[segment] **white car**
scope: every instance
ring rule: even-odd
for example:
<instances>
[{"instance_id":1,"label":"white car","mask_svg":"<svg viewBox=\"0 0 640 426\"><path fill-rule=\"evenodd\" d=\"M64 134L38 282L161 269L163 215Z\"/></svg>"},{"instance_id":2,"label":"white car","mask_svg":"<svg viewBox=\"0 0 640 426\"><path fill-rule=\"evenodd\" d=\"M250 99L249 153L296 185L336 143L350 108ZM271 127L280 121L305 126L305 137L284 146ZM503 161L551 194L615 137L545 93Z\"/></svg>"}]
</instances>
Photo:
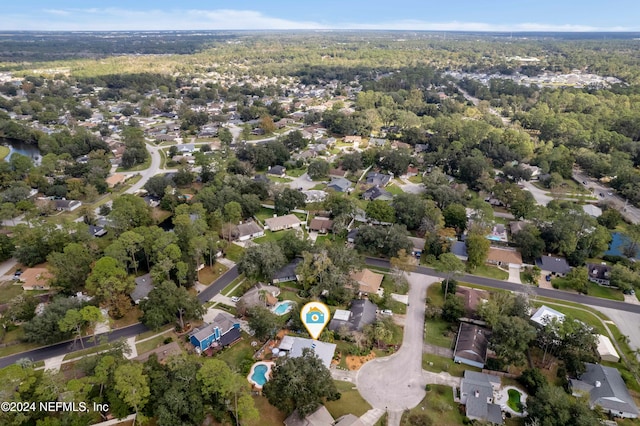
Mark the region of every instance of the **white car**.
<instances>
[{"instance_id":1,"label":"white car","mask_svg":"<svg viewBox=\"0 0 640 426\"><path fill-rule=\"evenodd\" d=\"M230 298L231 301L235 303L237 303L240 299L239 297L235 296L234 296Z\"/></svg>"},{"instance_id":2,"label":"white car","mask_svg":"<svg viewBox=\"0 0 640 426\"><path fill-rule=\"evenodd\" d=\"M393 314L393 312L389 309L384 309L386 310L382 310L381 313L383 315L392 316Z\"/></svg>"}]
</instances>

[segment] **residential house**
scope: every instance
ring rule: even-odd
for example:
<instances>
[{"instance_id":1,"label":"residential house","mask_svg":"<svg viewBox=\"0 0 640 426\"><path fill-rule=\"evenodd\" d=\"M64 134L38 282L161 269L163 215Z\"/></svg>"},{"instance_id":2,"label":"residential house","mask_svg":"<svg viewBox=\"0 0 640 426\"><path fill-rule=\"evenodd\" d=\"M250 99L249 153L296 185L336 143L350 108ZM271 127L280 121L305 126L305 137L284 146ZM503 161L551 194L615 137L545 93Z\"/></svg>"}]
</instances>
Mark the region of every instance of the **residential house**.
<instances>
[{"instance_id":1,"label":"residential house","mask_svg":"<svg viewBox=\"0 0 640 426\"><path fill-rule=\"evenodd\" d=\"M494 403L494 391L498 391L501 386L500 377L471 371L465 369L464 377L461 381L460 392L460 401L465 407L465 415L470 419L484 421L494 424L503 424L502 414L500 405Z\"/></svg>"},{"instance_id":2,"label":"residential house","mask_svg":"<svg viewBox=\"0 0 640 426\"><path fill-rule=\"evenodd\" d=\"M89 230L89 234L94 237L101 237L107 234L107 230L103 227L99 226L90 225L88 226Z\"/></svg>"},{"instance_id":3,"label":"residential house","mask_svg":"<svg viewBox=\"0 0 640 426\"><path fill-rule=\"evenodd\" d=\"M230 315L226 313L219 313L210 324L206 324L199 328L192 331L189 335L190 342L192 343L198 352L202 352L211 347L222 348L228 346L241 338L240 323Z\"/></svg>"},{"instance_id":4,"label":"residential house","mask_svg":"<svg viewBox=\"0 0 640 426\"><path fill-rule=\"evenodd\" d=\"M300 227L302 223L296 215L292 214L281 216L275 216L272 218L265 219L265 228L275 232L282 230L298 228Z\"/></svg>"},{"instance_id":5,"label":"residential house","mask_svg":"<svg viewBox=\"0 0 640 426\"><path fill-rule=\"evenodd\" d=\"M267 172L268 175L284 178L286 174L286 168L280 165L275 165L277 166L269 167L269 168Z\"/></svg>"},{"instance_id":6,"label":"residential house","mask_svg":"<svg viewBox=\"0 0 640 426\"><path fill-rule=\"evenodd\" d=\"M334 419L325 406L321 405L316 411L302 418L297 410L294 410L284 421L284 426L330 426L334 425Z\"/></svg>"},{"instance_id":7,"label":"residential house","mask_svg":"<svg viewBox=\"0 0 640 426\"><path fill-rule=\"evenodd\" d=\"M369 146L372 147L383 147L387 142L387 140L382 138L373 138L373 137L369 139Z\"/></svg>"},{"instance_id":8,"label":"residential house","mask_svg":"<svg viewBox=\"0 0 640 426\"><path fill-rule=\"evenodd\" d=\"M511 235L516 235L518 232L522 231L529 222L525 221L513 221L509 223Z\"/></svg>"},{"instance_id":9,"label":"residential house","mask_svg":"<svg viewBox=\"0 0 640 426\"><path fill-rule=\"evenodd\" d=\"M411 254L417 258L420 258L426 244L426 240L422 238L412 237L408 237L413 246L412 252Z\"/></svg>"},{"instance_id":10,"label":"residential house","mask_svg":"<svg viewBox=\"0 0 640 426\"><path fill-rule=\"evenodd\" d=\"M555 319L558 322L564 322L565 315L553 309L546 306L547 305L543 305L531 316L530 320L535 323L541 326L545 326Z\"/></svg>"},{"instance_id":11,"label":"residential house","mask_svg":"<svg viewBox=\"0 0 640 426\"><path fill-rule=\"evenodd\" d=\"M365 175L367 185L372 185L382 187L384 187L389 184L392 178L392 175L383 174L376 172L371 171Z\"/></svg>"},{"instance_id":12,"label":"residential house","mask_svg":"<svg viewBox=\"0 0 640 426\"><path fill-rule=\"evenodd\" d=\"M332 178L331 182L327 185L327 188L329 188L339 192L348 192L353 184L348 180L344 178L340 177L338 178Z\"/></svg>"},{"instance_id":13,"label":"residential house","mask_svg":"<svg viewBox=\"0 0 640 426\"><path fill-rule=\"evenodd\" d=\"M238 304L240 304L246 309L256 306L266 306L268 307L273 306L278 302L277 298L280 294L280 289L277 287L259 283L243 294L240 298Z\"/></svg>"},{"instance_id":14,"label":"residential house","mask_svg":"<svg viewBox=\"0 0 640 426\"><path fill-rule=\"evenodd\" d=\"M302 190L304 191L300 191L305 195L305 199L306 203L310 203L321 202L325 200L328 194L324 191L320 190Z\"/></svg>"},{"instance_id":15,"label":"residential house","mask_svg":"<svg viewBox=\"0 0 640 426\"><path fill-rule=\"evenodd\" d=\"M332 426L365 426L365 425L360 418L352 414L346 414L336 419Z\"/></svg>"},{"instance_id":16,"label":"residential house","mask_svg":"<svg viewBox=\"0 0 640 426\"><path fill-rule=\"evenodd\" d=\"M359 292L366 294L376 294L380 291L380 287L384 277L384 275L373 272L366 268L356 272L352 272L349 277L358 284L358 288Z\"/></svg>"},{"instance_id":17,"label":"residential house","mask_svg":"<svg viewBox=\"0 0 640 426\"><path fill-rule=\"evenodd\" d=\"M620 362L620 357L610 339L606 336L602 335L598 335L597 351L602 361L613 362Z\"/></svg>"},{"instance_id":18,"label":"residential house","mask_svg":"<svg viewBox=\"0 0 640 426\"><path fill-rule=\"evenodd\" d=\"M586 267L587 267L589 281L602 285L609 286L610 284L610 280L611 266L604 263L600 264L587 263Z\"/></svg>"},{"instance_id":19,"label":"residential house","mask_svg":"<svg viewBox=\"0 0 640 426\"><path fill-rule=\"evenodd\" d=\"M391 148L395 150L400 149L410 149L411 147L412 146L408 144L403 142L397 141L393 141L391 144Z\"/></svg>"},{"instance_id":20,"label":"residential house","mask_svg":"<svg viewBox=\"0 0 640 426\"><path fill-rule=\"evenodd\" d=\"M464 241L456 241L451 244L450 251L452 253L461 260L466 261L468 260L468 254L466 244Z\"/></svg>"},{"instance_id":21,"label":"residential house","mask_svg":"<svg viewBox=\"0 0 640 426\"><path fill-rule=\"evenodd\" d=\"M309 231L317 232L321 234L325 234L332 230L333 222L331 219L322 217L314 217L311 221L309 227Z\"/></svg>"},{"instance_id":22,"label":"residential house","mask_svg":"<svg viewBox=\"0 0 640 426\"><path fill-rule=\"evenodd\" d=\"M146 299L151 291L153 290L153 286L151 277L150 272L135 279L135 288L130 294L131 299L133 300L135 304L139 304L141 300Z\"/></svg>"},{"instance_id":23,"label":"residential house","mask_svg":"<svg viewBox=\"0 0 640 426\"><path fill-rule=\"evenodd\" d=\"M456 296L462 297L464 301L465 311L465 316L469 318L474 318L478 317L477 312L478 308L489 300L489 294L487 291L483 290L460 286L457 286Z\"/></svg>"},{"instance_id":24,"label":"residential house","mask_svg":"<svg viewBox=\"0 0 640 426\"><path fill-rule=\"evenodd\" d=\"M387 191L377 186L373 186L362 193L362 198L367 201L379 200L384 201L390 201L393 199L393 195Z\"/></svg>"},{"instance_id":25,"label":"residential house","mask_svg":"<svg viewBox=\"0 0 640 426\"><path fill-rule=\"evenodd\" d=\"M179 153L186 154L192 154L195 150L195 145L193 144L182 144L180 145L176 145L177 150Z\"/></svg>"},{"instance_id":26,"label":"residential house","mask_svg":"<svg viewBox=\"0 0 640 426\"><path fill-rule=\"evenodd\" d=\"M590 204L586 204L582 206L583 211L587 214L595 218L600 217L602 214L602 209L594 205Z\"/></svg>"},{"instance_id":27,"label":"residential house","mask_svg":"<svg viewBox=\"0 0 640 426\"><path fill-rule=\"evenodd\" d=\"M53 278L53 276L49 271L47 267L37 266L36 267L28 268L22 272L18 280L22 283L22 287L24 291L33 290L46 290L50 289L50 282Z\"/></svg>"},{"instance_id":28,"label":"residential house","mask_svg":"<svg viewBox=\"0 0 640 426\"><path fill-rule=\"evenodd\" d=\"M415 167L411 165L410 164L407 168L406 172L401 176L404 178L409 178L414 176L418 176L419 172L418 168Z\"/></svg>"},{"instance_id":29,"label":"residential house","mask_svg":"<svg viewBox=\"0 0 640 426\"><path fill-rule=\"evenodd\" d=\"M540 177L541 171L539 167L537 166L532 166L528 164L522 163L521 162L520 166L522 169L531 171L531 180L536 180Z\"/></svg>"},{"instance_id":30,"label":"residential house","mask_svg":"<svg viewBox=\"0 0 640 426\"><path fill-rule=\"evenodd\" d=\"M414 153L415 155L423 153L428 151L429 149L429 145L427 144L416 144L414 147Z\"/></svg>"},{"instance_id":31,"label":"residential house","mask_svg":"<svg viewBox=\"0 0 640 426\"><path fill-rule=\"evenodd\" d=\"M345 136L344 138L344 142L347 143L351 143L355 145L356 147L360 145L362 142L362 137L360 136Z\"/></svg>"},{"instance_id":32,"label":"residential house","mask_svg":"<svg viewBox=\"0 0 640 426\"><path fill-rule=\"evenodd\" d=\"M491 246L489 249L487 257L487 263L494 265L508 267L512 265L519 267L521 266L523 262L521 254L517 250L509 248L502 248Z\"/></svg>"},{"instance_id":33,"label":"residential house","mask_svg":"<svg viewBox=\"0 0 640 426\"><path fill-rule=\"evenodd\" d=\"M541 270L543 275L551 275L563 277L571 270L571 268L565 258L550 256L542 256L536 260L536 264Z\"/></svg>"},{"instance_id":34,"label":"residential house","mask_svg":"<svg viewBox=\"0 0 640 426\"><path fill-rule=\"evenodd\" d=\"M79 201L75 200L70 200L62 199L60 200L54 200L53 204L55 209L58 211L69 211L67 212L73 211L80 207L83 204Z\"/></svg>"},{"instance_id":35,"label":"residential house","mask_svg":"<svg viewBox=\"0 0 640 426\"><path fill-rule=\"evenodd\" d=\"M116 186L124 183L127 177L123 174L117 173L115 173L106 178L105 181L107 184L109 188L113 188Z\"/></svg>"},{"instance_id":36,"label":"residential house","mask_svg":"<svg viewBox=\"0 0 640 426\"><path fill-rule=\"evenodd\" d=\"M599 364L585 363L586 371L577 379L570 379L570 382L573 396L587 396L589 400L589 405L593 409L597 406L601 408L604 412L616 417L627 418L638 418L639 411L624 382L617 368L607 367Z\"/></svg>"},{"instance_id":37,"label":"residential house","mask_svg":"<svg viewBox=\"0 0 640 426\"><path fill-rule=\"evenodd\" d=\"M133 359L140 362L146 362L151 356L155 354L159 363L164 364L169 357L181 355L183 352L178 342L174 341L151 350L139 355Z\"/></svg>"},{"instance_id":38,"label":"residential house","mask_svg":"<svg viewBox=\"0 0 640 426\"><path fill-rule=\"evenodd\" d=\"M265 235L264 231L256 222L252 221L247 221L236 226L237 232L236 234L238 241L246 241L255 238L261 237Z\"/></svg>"},{"instance_id":39,"label":"residential house","mask_svg":"<svg viewBox=\"0 0 640 426\"><path fill-rule=\"evenodd\" d=\"M359 230L357 228L349 231L347 235L347 243L354 244Z\"/></svg>"},{"instance_id":40,"label":"residential house","mask_svg":"<svg viewBox=\"0 0 640 426\"><path fill-rule=\"evenodd\" d=\"M272 281L273 284L296 281L298 280L298 275L296 274L296 270L299 264L302 262L302 258L295 258L288 264L284 266L274 274Z\"/></svg>"},{"instance_id":41,"label":"residential house","mask_svg":"<svg viewBox=\"0 0 640 426\"><path fill-rule=\"evenodd\" d=\"M342 168L339 168L335 169L330 169L329 172L329 176L333 178L339 178L339 177L343 178L347 175L347 171L340 169Z\"/></svg>"},{"instance_id":42,"label":"residential house","mask_svg":"<svg viewBox=\"0 0 640 426\"><path fill-rule=\"evenodd\" d=\"M351 306L348 310L337 309L334 314L329 324L329 330L336 331L345 328L350 331L357 331L361 332L365 326L374 323L376 319L376 314L378 307L370 301L365 299L353 300Z\"/></svg>"},{"instance_id":43,"label":"residential house","mask_svg":"<svg viewBox=\"0 0 640 426\"><path fill-rule=\"evenodd\" d=\"M286 335L283 338L278 348L283 351L290 357L294 358L302 356L304 349L311 349L318 357L327 368L329 368L335 352L336 344L332 343L328 343L316 340L290 336Z\"/></svg>"},{"instance_id":44,"label":"residential house","mask_svg":"<svg viewBox=\"0 0 640 426\"><path fill-rule=\"evenodd\" d=\"M454 362L461 363L483 369L487 359L488 339L490 332L486 329L476 325L463 322L461 321L454 352Z\"/></svg>"},{"instance_id":45,"label":"residential house","mask_svg":"<svg viewBox=\"0 0 640 426\"><path fill-rule=\"evenodd\" d=\"M270 181L266 175L262 174L258 174L254 176L253 179L255 182L270 183Z\"/></svg>"}]
</instances>

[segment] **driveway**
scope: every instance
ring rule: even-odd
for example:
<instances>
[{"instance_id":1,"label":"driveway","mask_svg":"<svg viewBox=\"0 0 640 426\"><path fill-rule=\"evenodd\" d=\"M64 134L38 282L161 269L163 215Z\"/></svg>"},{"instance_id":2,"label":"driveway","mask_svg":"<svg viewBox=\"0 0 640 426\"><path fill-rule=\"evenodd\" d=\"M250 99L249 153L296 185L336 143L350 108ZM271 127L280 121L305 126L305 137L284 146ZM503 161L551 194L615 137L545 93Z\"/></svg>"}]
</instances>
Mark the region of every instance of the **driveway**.
<instances>
[{"instance_id":1,"label":"driveway","mask_svg":"<svg viewBox=\"0 0 640 426\"><path fill-rule=\"evenodd\" d=\"M394 424L391 420L398 420L403 410L416 406L425 396L426 377L423 376L422 363L424 319L427 286L440 280L436 277L416 274L406 275L410 285L409 298L412 302L407 310L403 342L399 351L391 356L372 360L362 366L357 375L357 387L361 395L375 408L389 410L390 414L389 424Z\"/></svg>"},{"instance_id":2,"label":"driveway","mask_svg":"<svg viewBox=\"0 0 640 426\"><path fill-rule=\"evenodd\" d=\"M629 345L633 351L635 349L640 349L640 314L628 312L596 306L589 306L589 307L597 310L608 316L615 324L623 335L629 336Z\"/></svg>"},{"instance_id":3,"label":"driveway","mask_svg":"<svg viewBox=\"0 0 640 426\"><path fill-rule=\"evenodd\" d=\"M308 190L316 186L319 182L312 181L306 172L304 174L294 179L288 183L291 189L297 189L301 188L304 190Z\"/></svg>"},{"instance_id":4,"label":"driveway","mask_svg":"<svg viewBox=\"0 0 640 426\"><path fill-rule=\"evenodd\" d=\"M546 195L549 191L542 190L534 185L530 182L526 181L522 181L522 186L523 184L525 190L529 191L532 194L538 205L546 206L549 202L553 200L553 197Z\"/></svg>"},{"instance_id":5,"label":"driveway","mask_svg":"<svg viewBox=\"0 0 640 426\"><path fill-rule=\"evenodd\" d=\"M403 179L399 179L394 182L400 187L402 191L406 193L417 194L423 194L426 190L422 183L417 184ZM398 183L402 181L402 184Z\"/></svg>"},{"instance_id":6,"label":"driveway","mask_svg":"<svg viewBox=\"0 0 640 426\"><path fill-rule=\"evenodd\" d=\"M520 265L517 265L509 264L509 274L508 281L514 283L522 284L520 277Z\"/></svg>"}]
</instances>

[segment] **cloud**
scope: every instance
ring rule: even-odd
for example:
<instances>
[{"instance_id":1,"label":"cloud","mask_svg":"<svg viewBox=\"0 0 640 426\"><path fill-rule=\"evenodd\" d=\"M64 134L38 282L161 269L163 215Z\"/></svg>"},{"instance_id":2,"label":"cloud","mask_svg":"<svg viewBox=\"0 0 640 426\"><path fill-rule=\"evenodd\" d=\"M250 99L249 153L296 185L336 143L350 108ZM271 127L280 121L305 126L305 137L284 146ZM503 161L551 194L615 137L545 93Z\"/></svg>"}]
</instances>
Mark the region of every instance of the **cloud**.
<instances>
[{"instance_id":1,"label":"cloud","mask_svg":"<svg viewBox=\"0 0 640 426\"><path fill-rule=\"evenodd\" d=\"M432 22L421 20L401 20L366 23L360 22L348 22L322 23L310 20L290 20L267 15L261 12L252 10L213 9L138 10L118 8L72 8L68 9L43 9L40 14L5 14L0 17L0 27L4 30L100 31L121 30L299 30L322 29L402 30L425 31L485 31L492 32L527 31L556 32L637 31L639 28L615 27L601 27L573 24L558 25L539 23L515 23L493 24L478 22L453 21L445 22Z\"/></svg>"}]
</instances>

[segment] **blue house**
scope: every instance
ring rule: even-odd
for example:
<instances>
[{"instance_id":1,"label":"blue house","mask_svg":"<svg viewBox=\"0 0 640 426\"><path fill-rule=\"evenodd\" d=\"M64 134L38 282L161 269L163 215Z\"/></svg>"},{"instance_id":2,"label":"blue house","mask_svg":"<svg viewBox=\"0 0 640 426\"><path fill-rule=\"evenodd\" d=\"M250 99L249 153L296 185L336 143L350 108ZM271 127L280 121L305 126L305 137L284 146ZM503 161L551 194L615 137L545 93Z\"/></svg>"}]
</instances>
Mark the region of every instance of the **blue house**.
<instances>
[{"instance_id":1,"label":"blue house","mask_svg":"<svg viewBox=\"0 0 640 426\"><path fill-rule=\"evenodd\" d=\"M211 347L215 347L222 348L230 345L241 337L240 323L231 316L225 313L219 313L210 324L206 324L199 328L194 330L190 334L190 341L199 351L204 351Z\"/></svg>"}]
</instances>

